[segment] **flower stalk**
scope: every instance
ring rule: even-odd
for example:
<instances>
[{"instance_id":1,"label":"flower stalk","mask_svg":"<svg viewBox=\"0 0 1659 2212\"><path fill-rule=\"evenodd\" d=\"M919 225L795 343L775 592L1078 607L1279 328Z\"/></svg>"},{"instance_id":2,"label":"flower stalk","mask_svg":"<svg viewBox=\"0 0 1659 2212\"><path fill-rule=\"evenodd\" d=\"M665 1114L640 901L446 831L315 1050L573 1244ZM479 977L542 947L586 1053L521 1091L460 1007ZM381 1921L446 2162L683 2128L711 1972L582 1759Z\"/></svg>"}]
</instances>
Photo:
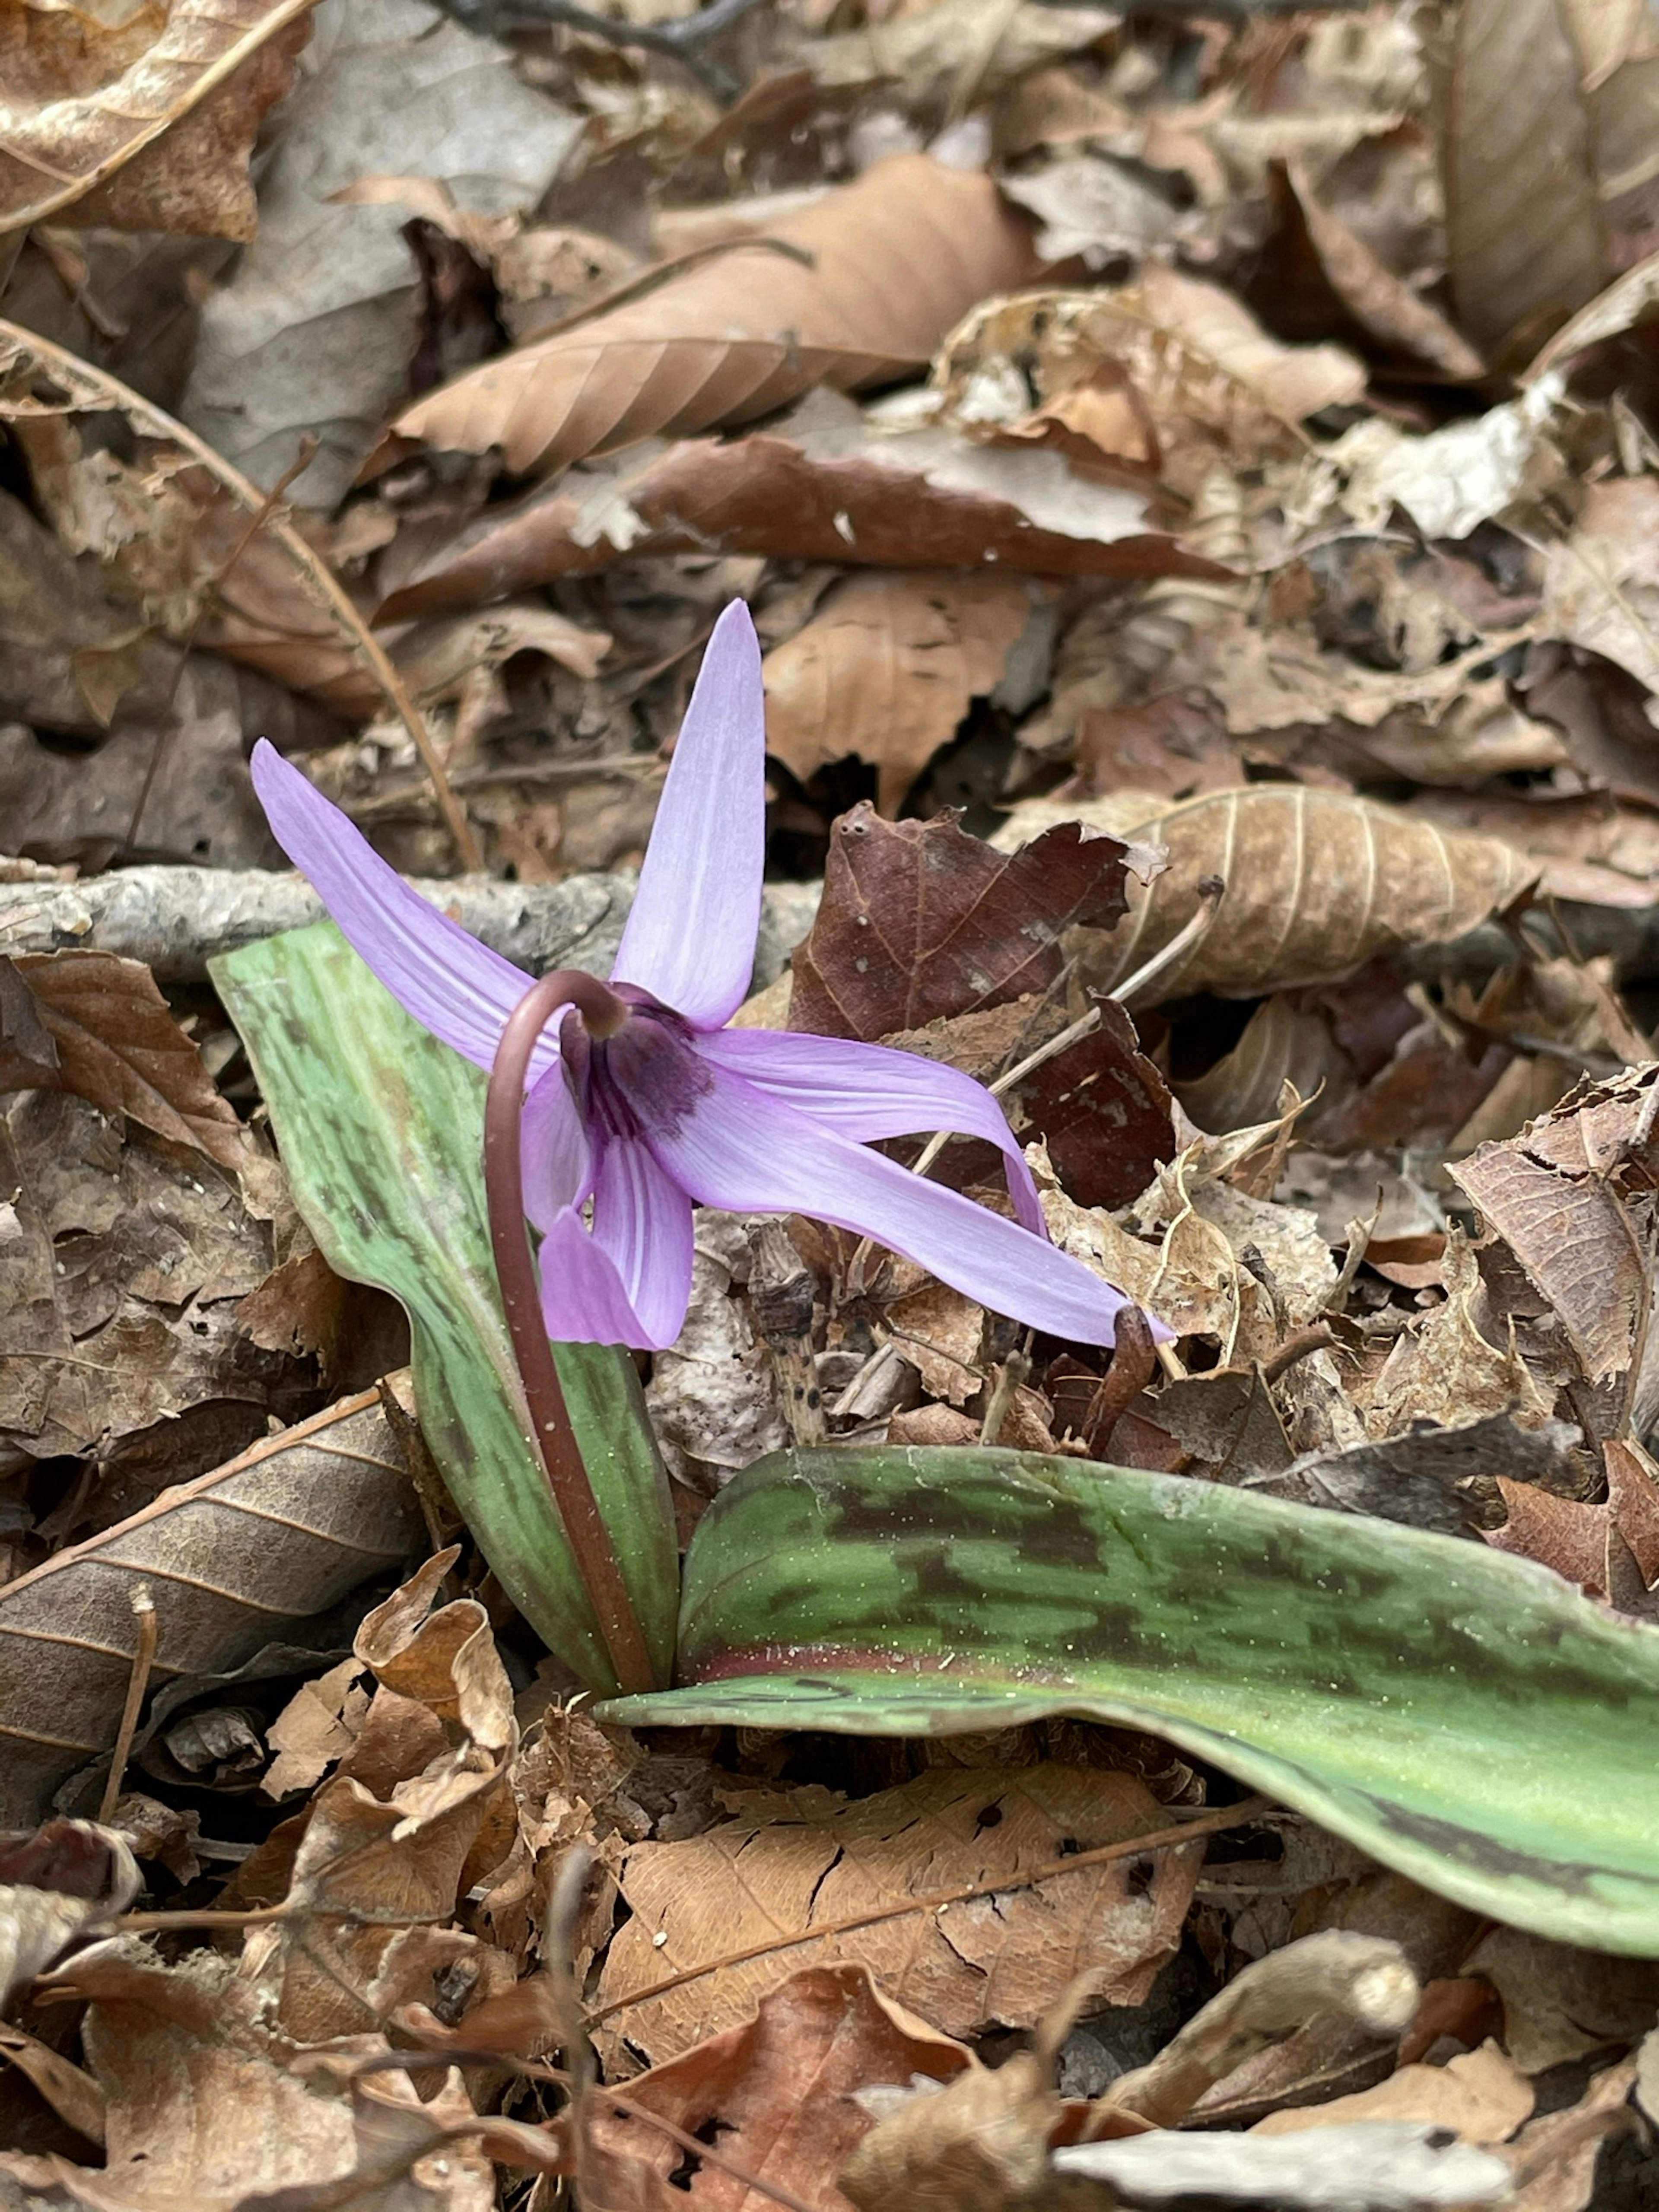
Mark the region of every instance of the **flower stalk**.
<instances>
[{"instance_id":1,"label":"flower stalk","mask_svg":"<svg viewBox=\"0 0 1659 2212\"><path fill-rule=\"evenodd\" d=\"M571 1422L542 1310L541 1292L526 1225L521 1137L526 1091L532 1055L550 1020L564 1007L573 1006L595 1038L612 1034L626 1017L626 1006L600 981L579 971L555 970L530 985L503 1026L489 1076L484 1117L483 1170L489 1230L507 1328L528 1410L531 1432L618 1683L630 1694L658 1686L648 1649Z\"/></svg>"}]
</instances>

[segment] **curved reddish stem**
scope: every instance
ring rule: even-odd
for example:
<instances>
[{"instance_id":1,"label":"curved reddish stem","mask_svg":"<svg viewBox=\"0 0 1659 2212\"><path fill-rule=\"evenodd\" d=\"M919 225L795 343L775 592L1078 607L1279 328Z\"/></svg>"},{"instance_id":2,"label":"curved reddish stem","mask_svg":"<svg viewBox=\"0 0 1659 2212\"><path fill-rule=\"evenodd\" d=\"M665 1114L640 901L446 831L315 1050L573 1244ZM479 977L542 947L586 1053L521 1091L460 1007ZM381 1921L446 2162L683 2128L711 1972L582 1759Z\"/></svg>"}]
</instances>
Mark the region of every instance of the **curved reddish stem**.
<instances>
[{"instance_id":1,"label":"curved reddish stem","mask_svg":"<svg viewBox=\"0 0 1659 2212\"><path fill-rule=\"evenodd\" d=\"M619 1686L629 1694L657 1687L651 1656L574 1431L543 1316L523 1202L521 1124L526 1080L532 1052L550 1018L563 1006L574 1006L594 1037L611 1036L627 1017L626 1006L599 981L579 971L558 970L546 975L527 989L504 1027L489 1078L484 1115L483 1166L490 1235L509 1334L530 1415L532 1433Z\"/></svg>"}]
</instances>

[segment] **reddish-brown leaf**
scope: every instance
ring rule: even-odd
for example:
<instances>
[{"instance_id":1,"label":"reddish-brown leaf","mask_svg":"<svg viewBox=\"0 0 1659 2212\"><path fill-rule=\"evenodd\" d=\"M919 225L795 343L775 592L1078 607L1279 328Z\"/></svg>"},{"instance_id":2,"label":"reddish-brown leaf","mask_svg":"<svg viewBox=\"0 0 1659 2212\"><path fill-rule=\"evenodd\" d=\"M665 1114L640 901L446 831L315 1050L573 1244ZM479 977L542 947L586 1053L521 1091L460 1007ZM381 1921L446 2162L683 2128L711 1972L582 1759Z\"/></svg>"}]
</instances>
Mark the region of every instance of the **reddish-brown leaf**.
<instances>
[{"instance_id":1,"label":"reddish-brown leaf","mask_svg":"<svg viewBox=\"0 0 1659 2212\"><path fill-rule=\"evenodd\" d=\"M768 2182L827 2212L846 2205L835 2176L872 2124L854 2097L861 2089L908 2082L918 2074L940 2082L961 2074L971 2063L968 2050L882 1996L864 1966L808 1967L763 1997L753 2020L714 2035L626 2086L629 2102L714 2145L763 2186L752 2188L710 2160L696 2172L693 2202L731 2212L772 2212ZM669 2177L685 2169L684 2145L647 2122L607 2106L601 2093L589 2106L594 2174L604 2203L628 2212L674 2212L689 2200Z\"/></svg>"},{"instance_id":2,"label":"reddish-brown leaf","mask_svg":"<svg viewBox=\"0 0 1659 2212\"><path fill-rule=\"evenodd\" d=\"M568 574L599 572L622 561L696 550L902 568L997 566L1025 574L1224 578L1229 572L1159 530L1139 493L1073 483L1057 459L963 446L943 432L878 439L854 427L844 439L792 425L730 442L701 439L676 444L602 487L604 515L587 516L594 489L563 486L488 515L400 576L392 575L377 619L388 622L476 605ZM1039 501L1032 494L1038 477L1052 495Z\"/></svg>"},{"instance_id":3,"label":"reddish-brown leaf","mask_svg":"<svg viewBox=\"0 0 1659 2212\"><path fill-rule=\"evenodd\" d=\"M812 932L794 957L791 1023L797 1029L872 1041L948 1016L998 1005L1052 984L1060 972L1059 936L1074 921L1109 929L1126 910L1126 874L1152 871L1152 856L1114 837L1090 834L1077 823L1060 824L1010 857L963 833L949 815L927 822L886 823L866 801L836 822L827 862L824 894Z\"/></svg>"},{"instance_id":4,"label":"reddish-brown leaf","mask_svg":"<svg viewBox=\"0 0 1659 2212\"><path fill-rule=\"evenodd\" d=\"M195 1045L179 1026L143 963L96 951L71 950L0 961L0 1088L58 1089L82 1097L110 1115L125 1115L159 1135L199 1150L222 1166L234 1170L247 1159L247 1137L233 1109L220 1096ZM49 1058L39 1049L42 1036L52 1048ZM27 1010L16 997L20 990L27 996Z\"/></svg>"}]
</instances>

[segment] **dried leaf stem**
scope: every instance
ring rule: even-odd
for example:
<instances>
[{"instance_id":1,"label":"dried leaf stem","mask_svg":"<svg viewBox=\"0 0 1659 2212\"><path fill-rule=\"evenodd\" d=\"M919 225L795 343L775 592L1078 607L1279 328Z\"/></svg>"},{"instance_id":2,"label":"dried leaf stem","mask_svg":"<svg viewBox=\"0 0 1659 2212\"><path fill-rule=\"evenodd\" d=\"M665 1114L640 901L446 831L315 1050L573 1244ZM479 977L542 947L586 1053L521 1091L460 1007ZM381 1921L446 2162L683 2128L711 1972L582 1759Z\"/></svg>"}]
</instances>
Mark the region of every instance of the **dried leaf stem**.
<instances>
[{"instance_id":1,"label":"dried leaf stem","mask_svg":"<svg viewBox=\"0 0 1659 2212\"><path fill-rule=\"evenodd\" d=\"M702 1978L787 1950L821 1942L914 1913L928 1912L986 1896L1011 1893L1075 1870L1139 1856L1247 1823L1273 1809L1272 1799L1253 1796L1135 1838L1091 1849L1012 1875L931 1893L763 1942L686 1969L595 2009L588 2015L590 2027L630 2007L656 1999Z\"/></svg>"},{"instance_id":2,"label":"dried leaf stem","mask_svg":"<svg viewBox=\"0 0 1659 2212\"><path fill-rule=\"evenodd\" d=\"M127 1691L97 1819L100 1824L109 1824L118 1801L157 1650L159 1625L153 1596L147 1583L139 1583L131 1593L131 1604L135 1617L136 1639Z\"/></svg>"},{"instance_id":3,"label":"dried leaf stem","mask_svg":"<svg viewBox=\"0 0 1659 2212\"><path fill-rule=\"evenodd\" d=\"M388 655L331 570L288 520L274 512L264 515L263 526L289 554L308 590L332 613L348 640L374 677L416 746L465 870L477 873L484 865L477 836L453 788L423 717ZM0 370L6 368L5 350L16 361L33 361L65 387L73 408L112 408L121 410L144 434L167 441L191 456L252 514L261 515L267 505L267 495L185 426L106 371L15 323L0 319ZM20 408L14 399L14 411L70 412L58 404Z\"/></svg>"},{"instance_id":4,"label":"dried leaf stem","mask_svg":"<svg viewBox=\"0 0 1659 2212\"><path fill-rule=\"evenodd\" d=\"M651 1657L571 1423L542 1312L535 1263L526 1228L520 1130L531 1055L550 1019L562 1008L574 1006L596 1037L611 1034L626 1011L605 984L578 970L557 969L541 978L526 991L506 1024L490 1076L485 1109L483 1165L490 1232L507 1322L530 1417L530 1428L618 1683L629 1693L657 1686Z\"/></svg>"}]
</instances>

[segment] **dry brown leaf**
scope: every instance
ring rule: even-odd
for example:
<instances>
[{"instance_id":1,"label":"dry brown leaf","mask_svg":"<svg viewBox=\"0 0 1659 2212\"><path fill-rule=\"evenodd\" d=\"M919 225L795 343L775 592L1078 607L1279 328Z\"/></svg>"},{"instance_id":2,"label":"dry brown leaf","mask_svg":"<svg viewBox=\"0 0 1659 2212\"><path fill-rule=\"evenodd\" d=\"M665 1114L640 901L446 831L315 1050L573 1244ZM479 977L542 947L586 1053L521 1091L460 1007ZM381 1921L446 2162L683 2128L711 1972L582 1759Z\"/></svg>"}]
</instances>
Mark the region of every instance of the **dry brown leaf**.
<instances>
[{"instance_id":1,"label":"dry brown leaf","mask_svg":"<svg viewBox=\"0 0 1659 2212\"><path fill-rule=\"evenodd\" d=\"M1169 866L1148 885L1129 884L1129 913L1114 930L1082 939L1081 980L1109 992L1175 937L1200 909L1200 882L1218 876L1226 886L1210 929L1152 987L1158 999L1170 1000L1202 989L1237 997L1342 977L1373 957L1406 945L1454 939L1515 902L1536 872L1526 857L1495 839L1450 836L1384 805L1306 786L1264 784L1191 798L1164 811L1141 813L1131 834L1169 849ZM1017 810L995 842L1005 846L1018 842L1022 817ZM1114 805L1116 823L1138 808Z\"/></svg>"},{"instance_id":2,"label":"dry brown leaf","mask_svg":"<svg viewBox=\"0 0 1659 2212\"><path fill-rule=\"evenodd\" d=\"M1136 2113L1160 2125L1174 2126L1203 2094L1254 2053L1289 2036L1314 2013L1334 2011L1379 2038L1402 2033L1415 2013L1420 1995L1418 1979L1400 1945L1389 1940L1344 1929L1328 1929L1290 1943L1247 1966L1195 2014L1149 2064L1121 2075L1101 2101L1106 2109Z\"/></svg>"},{"instance_id":3,"label":"dry brown leaf","mask_svg":"<svg viewBox=\"0 0 1659 2212\"><path fill-rule=\"evenodd\" d=\"M862 801L835 824L822 902L811 934L793 955L790 1020L794 1028L872 1041L1048 989L1057 981L1062 965L1058 940L1066 927L1081 918L1106 927L1122 913L1129 871L1151 874L1158 864L1150 851L1063 823L1009 857L963 832L950 816L890 823Z\"/></svg>"},{"instance_id":4,"label":"dry brown leaf","mask_svg":"<svg viewBox=\"0 0 1659 2212\"><path fill-rule=\"evenodd\" d=\"M180 232L247 240L256 234L257 211L246 167L261 118L293 84L294 58L307 38L311 0L169 0L168 5L98 15L27 6L8 9L0 27L0 234L50 219L134 231Z\"/></svg>"},{"instance_id":5,"label":"dry brown leaf","mask_svg":"<svg viewBox=\"0 0 1659 2212\"><path fill-rule=\"evenodd\" d=\"M397 428L439 447L480 453L498 446L514 473L548 473L644 436L688 434L770 412L822 382L844 391L922 362L972 301L1027 278L1036 268L1026 228L981 174L948 169L920 155L884 162L771 234L775 243L746 244L665 281L641 297L474 371L407 410Z\"/></svg>"},{"instance_id":6,"label":"dry brown leaf","mask_svg":"<svg viewBox=\"0 0 1659 2212\"><path fill-rule=\"evenodd\" d=\"M416 1542L421 1521L415 1497L374 1394L364 1394L257 1445L222 1468L168 1492L143 1512L82 1544L69 1547L0 1592L0 1711L9 1746L0 1792L0 1819L35 1819L64 1778L110 1749L115 1739L137 1642L131 1593L149 1582L160 1628L155 1679L230 1671L289 1624L325 1610L370 1574L400 1562Z\"/></svg>"},{"instance_id":7,"label":"dry brown leaf","mask_svg":"<svg viewBox=\"0 0 1659 2212\"><path fill-rule=\"evenodd\" d=\"M907 568L996 563L1020 574L1220 576L1229 573L1158 528L1142 495L1078 481L1057 454L973 446L939 428L884 430L836 394L821 391L777 428L732 441L678 441L613 475L577 475L514 507L495 511L403 573L389 568L380 620L395 620L470 605L568 574L604 570L623 560L681 552L722 552Z\"/></svg>"},{"instance_id":8,"label":"dry brown leaf","mask_svg":"<svg viewBox=\"0 0 1659 2212\"><path fill-rule=\"evenodd\" d=\"M930 3L895 9L873 21L870 27L800 41L799 54L820 85L860 84L890 77L902 81L908 102L921 109L957 95L965 80L976 100L986 98L1042 63L1090 46L1116 27L1116 16L1097 7L1032 4L1032 0L930 0Z\"/></svg>"},{"instance_id":9,"label":"dry brown leaf","mask_svg":"<svg viewBox=\"0 0 1659 2212\"><path fill-rule=\"evenodd\" d=\"M53 1976L52 1990L88 2002L82 2033L89 2072L106 2100L107 2164L100 2170L82 2169L59 2156L23 2162L27 2179L91 2212L144 2212L147 2206L191 2207L191 2212L251 2212L279 2202L288 2212L489 2212L496 2201L491 2156L518 2164L554 2165L555 2143L540 2130L478 2116L453 2071L422 2104L407 2077L393 2073L352 2083L351 2059L378 2056L385 2044L367 2038L351 2052L300 2062L269 2019L269 1994L245 1962L198 1950L177 1966L163 1965L139 1939L127 1938L96 1945Z\"/></svg>"},{"instance_id":10,"label":"dry brown leaf","mask_svg":"<svg viewBox=\"0 0 1659 2212\"><path fill-rule=\"evenodd\" d=\"M1366 382L1361 365L1335 346L1291 348L1270 338L1236 297L1218 287L1152 264L1133 285L1103 293L1041 292L983 301L945 339L933 374L946 418L968 437L1052 443L1134 476L1165 476L1188 497L1216 459L1241 468L1305 448L1296 425L1325 408L1358 400Z\"/></svg>"},{"instance_id":11,"label":"dry brown leaf","mask_svg":"<svg viewBox=\"0 0 1659 2212\"><path fill-rule=\"evenodd\" d=\"M1305 162L1293 160L1287 164L1287 177L1310 240L1334 293L1370 334L1424 361L1459 381L1475 381L1485 373L1481 357L1434 304L1394 272L1320 198L1316 179Z\"/></svg>"},{"instance_id":12,"label":"dry brown leaf","mask_svg":"<svg viewBox=\"0 0 1659 2212\"><path fill-rule=\"evenodd\" d=\"M1033 594L1018 575L919 570L898 574L854 574L831 588L806 626L766 657L768 750L805 783L821 765L854 755L878 767L877 808L892 817L938 749L950 739L974 698L992 695L1031 616Z\"/></svg>"},{"instance_id":13,"label":"dry brown leaf","mask_svg":"<svg viewBox=\"0 0 1659 2212\"><path fill-rule=\"evenodd\" d=\"M1540 631L1595 652L1626 668L1650 692L1659 689L1659 562L1654 550L1659 530L1659 483L1647 477L1615 479L1588 486L1576 524L1565 538L1551 543L1547 556Z\"/></svg>"},{"instance_id":14,"label":"dry brown leaf","mask_svg":"<svg viewBox=\"0 0 1659 2212\"><path fill-rule=\"evenodd\" d=\"M1538 2075L1611 2044L1634 2042L1647 2032L1659 2001L1659 1966L1651 1960L1618 1957L1545 1941L1516 1928L1490 1929L1467 1959L1465 1972L1483 1977L1495 1987L1504 2004L1504 2042L1515 2064L1526 2075Z\"/></svg>"},{"instance_id":15,"label":"dry brown leaf","mask_svg":"<svg viewBox=\"0 0 1659 2212\"><path fill-rule=\"evenodd\" d=\"M659 2063L745 2015L757 1999L807 1961L855 1959L867 1965L890 1997L916 2008L946 2033L969 2033L991 2021L1030 2026L1074 1972L1092 1972L1109 2002L1139 2002L1176 1941L1198 1867L1186 1850L1158 1856L1150 1887L1136 1896L1121 1864L1087 1869L1029 1887L1013 1886L1021 1869L1051 1859L1068 1838L1086 1849L1155 1828L1158 1807L1142 1784L1120 1773L1048 1765L992 1777L940 1769L812 1820L748 1816L684 1843L639 1844L628 1856L622 1883L633 1914L610 1947L599 2001L621 2007L600 2033L606 2057ZM757 1942L960 1883L1006 1875L1009 1891L935 1912L904 1916L709 1974L656 2000L627 2002L630 1991Z\"/></svg>"},{"instance_id":16,"label":"dry brown leaf","mask_svg":"<svg viewBox=\"0 0 1659 2212\"><path fill-rule=\"evenodd\" d=\"M1422 1419L1449 1425L1491 1414L1510 1413L1524 1427L1536 1427L1550 1417L1553 1407L1501 1322L1488 1322L1502 1342L1495 1344L1479 1322L1486 1304L1478 1265L1466 1239L1455 1229L1449 1233L1443 1265L1447 1296L1398 1338L1370 1394L1365 1417L1370 1435L1379 1439L1400 1433Z\"/></svg>"},{"instance_id":17,"label":"dry brown leaf","mask_svg":"<svg viewBox=\"0 0 1659 2212\"><path fill-rule=\"evenodd\" d=\"M1421 2120L1453 2130L1462 2141L1489 2145L1506 2142L1531 2116L1535 2100L1533 2085L1494 2042L1488 2041L1476 2050L1453 2057L1443 2065L1406 2064L1375 2087L1322 2104L1279 2112L1257 2123L1251 2132L1259 2135L1282 2135L1318 2126L1369 2119Z\"/></svg>"},{"instance_id":18,"label":"dry brown leaf","mask_svg":"<svg viewBox=\"0 0 1659 2212\"><path fill-rule=\"evenodd\" d=\"M859 2101L860 2093L915 2078L946 2082L973 2065L969 2051L882 1995L866 1966L849 1965L800 1970L762 1999L752 2020L712 2036L627 2086L629 2100L716 2148L763 2185L769 2182L826 2212L844 2212L835 2178L872 2124ZM708 2163L688 2172L683 2144L620 2110L607 2109L601 2092L594 2099L589 2132L603 2203L633 2212L676 2212L689 2189L692 2203L720 2206L720 2212L768 2212L773 2200Z\"/></svg>"},{"instance_id":19,"label":"dry brown leaf","mask_svg":"<svg viewBox=\"0 0 1659 2212\"><path fill-rule=\"evenodd\" d=\"M1603 2144L1631 2126L1626 2105L1637 2072L1637 2061L1630 2060L1608 2067L1596 2075L1577 2105L1531 2120L1505 2153L1521 2185L1506 2202L1505 2212L1586 2212L1596 2201L1598 2167Z\"/></svg>"},{"instance_id":20,"label":"dry brown leaf","mask_svg":"<svg viewBox=\"0 0 1659 2212\"><path fill-rule=\"evenodd\" d=\"M1545 1117L1504 1143L1486 1146L1450 1170L1558 1317L1588 1386L1600 1434L1644 1433L1653 1417L1659 1375L1654 1373L1655 1333L1650 1325L1655 1230L1651 1195L1655 1154L1650 1116L1643 1117L1659 1072L1651 1062L1599 1085L1582 1085Z\"/></svg>"},{"instance_id":21,"label":"dry brown leaf","mask_svg":"<svg viewBox=\"0 0 1659 2212\"><path fill-rule=\"evenodd\" d=\"M126 1838L113 1829L82 1820L52 1820L32 1834L0 1835L0 2007L8 2007L19 1987L47 1967L89 1923L118 1915L131 1905L143 1885Z\"/></svg>"},{"instance_id":22,"label":"dry brown leaf","mask_svg":"<svg viewBox=\"0 0 1659 2212\"><path fill-rule=\"evenodd\" d=\"M518 1831L506 1770L517 1739L511 1690L482 1605L469 1598L430 1609L459 1549L441 1552L364 1619L354 1644L355 1663L373 1668L380 1686L343 1767L315 1796L295 1856L284 1914L260 1960L279 2022L297 2040L313 2043L382 2027L402 2005L442 2003L438 1978L466 1972L476 1988L492 1964L475 1937L445 1925L457 1911L465 1869L484 1873L504 1860Z\"/></svg>"},{"instance_id":23,"label":"dry brown leaf","mask_svg":"<svg viewBox=\"0 0 1659 2212\"><path fill-rule=\"evenodd\" d=\"M1536 349L1553 325L1591 298L1607 276L1605 224L1597 188L1590 119L1582 88L1580 59L1563 0L1465 0L1456 18L1442 148L1451 280L1462 326L1487 356L1515 350L1524 359Z\"/></svg>"},{"instance_id":24,"label":"dry brown leaf","mask_svg":"<svg viewBox=\"0 0 1659 2212\"><path fill-rule=\"evenodd\" d=\"M69 1091L113 1117L126 1115L157 1134L192 1148L232 1170L250 1163L252 1147L234 1109L219 1094L195 1044L180 1030L147 967L96 951L73 951L0 960L0 1005L8 978L25 991L52 1049L50 1062L10 1069L7 1050L10 1023L0 1013L0 1088L33 1087Z\"/></svg>"}]
</instances>

